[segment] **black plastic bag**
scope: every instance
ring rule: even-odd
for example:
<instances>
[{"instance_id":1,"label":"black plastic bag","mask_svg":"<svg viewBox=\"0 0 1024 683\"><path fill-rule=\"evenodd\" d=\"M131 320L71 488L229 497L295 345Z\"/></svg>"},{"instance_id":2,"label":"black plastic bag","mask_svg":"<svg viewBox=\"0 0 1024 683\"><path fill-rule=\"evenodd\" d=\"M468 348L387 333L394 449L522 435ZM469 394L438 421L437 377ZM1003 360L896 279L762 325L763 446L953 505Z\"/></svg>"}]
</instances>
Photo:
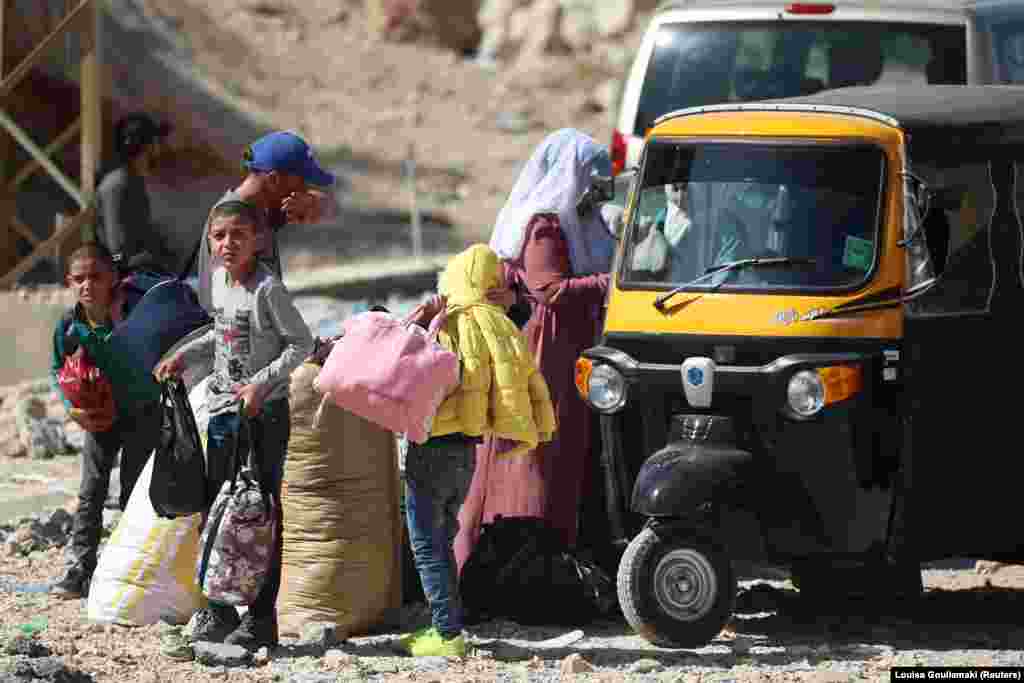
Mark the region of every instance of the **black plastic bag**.
<instances>
[{"instance_id":1,"label":"black plastic bag","mask_svg":"<svg viewBox=\"0 0 1024 683\"><path fill-rule=\"evenodd\" d=\"M207 511L207 484L205 458L198 430L184 383L179 379L170 379L161 384L161 400L163 415L161 441L155 452L150 490L150 497L153 508L159 516L166 518L176 518Z\"/></svg>"},{"instance_id":2,"label":"black plastic bag","mask_svg":"<svg viewBox=\"0 0 1024 683\"><path fill-rule=\"evenodd\" d=\"M480 538L463 568L460 580L460 592L466 612L473 619L504 617L525 625L548 624L579 626L608 615L617 605L615 586L610 577L595 563L569 550L544 519L532 517L497 517L493 522L482 526Z\"/></svg>"}]
</instances>

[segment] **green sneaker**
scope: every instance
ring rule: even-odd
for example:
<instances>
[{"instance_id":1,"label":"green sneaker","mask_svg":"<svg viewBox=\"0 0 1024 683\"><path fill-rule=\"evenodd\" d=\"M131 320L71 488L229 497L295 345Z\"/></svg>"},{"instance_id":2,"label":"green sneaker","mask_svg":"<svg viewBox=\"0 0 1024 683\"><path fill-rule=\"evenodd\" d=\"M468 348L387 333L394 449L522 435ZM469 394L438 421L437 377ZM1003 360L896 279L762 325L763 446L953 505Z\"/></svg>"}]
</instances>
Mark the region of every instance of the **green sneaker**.
<instances>
[{"instance_id":1,"label":"green sneaker","mask_svg":"<svg viewBox=\"0 0 1024 683\"><path fill-rule=\"evenodd\" d=\"M410 651L410 646L413 641L424 637L431 633L436 633L435 629L431 626L426 626L400 637L392 642L392 648L399 652L407 655L412 653Z\"/></svg>"},{"instance_id":2,"label":"green sneaker","mask_svg":"<svg viewBox=\"0 0 1024 683\"><path fill-rule=\"evenodd\" d=\"M410 655L418 657L433 656L456 657L463 658L466 654L466 647L464 637L461 633L456 637L449 639L444 639L436 629L432 629L427 633L413 639L409 644L408 650Z\"/></svg>"},{"instance_id":3,"label":"green sneaker","mask_svg":"<svg viewBox=\"0 0 1024 683\"><path fill-rule=\"evenodd\" d=\"M194 653L192 645L189 639L178 630L174 630L164 634L161 637L160 652L162 656L177 661L192 661L194 658Z\"/></svg>"}]
</instances>

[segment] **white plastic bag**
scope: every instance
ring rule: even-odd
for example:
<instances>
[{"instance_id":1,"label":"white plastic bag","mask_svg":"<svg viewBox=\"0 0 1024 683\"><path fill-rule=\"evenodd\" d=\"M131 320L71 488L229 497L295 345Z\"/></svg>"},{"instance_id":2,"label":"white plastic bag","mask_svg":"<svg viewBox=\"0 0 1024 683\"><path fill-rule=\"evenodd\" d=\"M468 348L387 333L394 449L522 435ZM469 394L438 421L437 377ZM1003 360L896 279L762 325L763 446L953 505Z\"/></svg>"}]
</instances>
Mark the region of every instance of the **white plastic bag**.
<instances>
[{"instance_id":1,"label":"white plastic bag","mask_svg":"<svg viewBox=\"0 0 1024 683\"><path fill-rule=\"evenodd\" d=\"M89 621L127 625L148 625L163 620L173 624L185 624L196 610L206 606L206 601L195 581L194 569L199 550L199 535L200 515L171 519L160 518L153 509L148 496L154 460L150 457L134 488L125 511L101 555L89 589L87 613Z\"/></svg>"},{"instance_id":2,"label":"white plastic bag","mask_svg":"<svg viewBox=\"0 0 1024 683\"><path fill-rule=\"evenodd\" d=\"M657 226L651 226L648 234L640 243L636 245L633 251L632 270L637 271L643 271L660 276L668 266L670 257L670 247L665 237Z\"/></svg>"},{"instance_id":3,"label":"white plastic bag","mask_svg":"<svg viewBox=\"0 0 1024 683\"><path fill-rule=\"evenodd\" d=\"M206 600L195 581L194 569L200 548L199 544L201 516L197 515L170 520L159 517L152 508L149 495L153 464L152 456L139 477L123 515L101 556L90 586L87 609L90 621L126 625L146 625L162 620L172 623L186 623L194 613L206 605ZM206 447L209 416L206 404L206 386L210 378L206 376L191 388L189 398L204 451Z\"/></svg>"},{"instance_id":4,"label":"white plastic bag","mask_svg":"<svg viewBox=\"0 0 1024 683\"><path fill-rule=\"evenodd\" d=\"M208 375L192 387L189 393L189 400L195 420L201 443L205 453L207 447L208 425L210 417L206 399L206 389L212 375Z\"/></svg>"}]
</instances>

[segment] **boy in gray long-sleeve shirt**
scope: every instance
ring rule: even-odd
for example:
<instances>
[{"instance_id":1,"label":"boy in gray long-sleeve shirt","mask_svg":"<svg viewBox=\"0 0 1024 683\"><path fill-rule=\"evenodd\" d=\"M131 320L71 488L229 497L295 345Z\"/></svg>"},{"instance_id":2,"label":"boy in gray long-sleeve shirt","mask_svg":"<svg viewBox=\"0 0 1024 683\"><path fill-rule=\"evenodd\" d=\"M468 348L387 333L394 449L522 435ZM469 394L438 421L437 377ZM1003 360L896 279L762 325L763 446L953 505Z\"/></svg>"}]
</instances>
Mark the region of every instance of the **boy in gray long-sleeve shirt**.
<instances>
[{"instance_id":1,"label":"boy in gray long-sleeve shirt","mask_svg":"<svg viewBox=\"0 0 1024 683\"><path fill-rule=\"evenodd\" d=\"M226 201L216 206L210 217L207 237L212 256L219 261L212 274L212 300L215 324L211 331L183 347L176 357L157 367L157 377L177 374L196 359L213 355L214 367L206 396L210 413L207 450L210 503L238 465L233 459L237 442L240 458L248 454L247 430L240 430L239 406L244 402L244 410L250 420L252 445L264 490L280 494L283 465L290 433L288 395L290 374L313 350L313 338L282 282L256 258L258 209L242 201ZM281 547L279 533L271 573L256 602L250 606L245 622L241 622L233 606L211 603L197 623L206 640L221 640L253 649L278 644L275 603L280 583Z\"/></svg>"}]
</instances>

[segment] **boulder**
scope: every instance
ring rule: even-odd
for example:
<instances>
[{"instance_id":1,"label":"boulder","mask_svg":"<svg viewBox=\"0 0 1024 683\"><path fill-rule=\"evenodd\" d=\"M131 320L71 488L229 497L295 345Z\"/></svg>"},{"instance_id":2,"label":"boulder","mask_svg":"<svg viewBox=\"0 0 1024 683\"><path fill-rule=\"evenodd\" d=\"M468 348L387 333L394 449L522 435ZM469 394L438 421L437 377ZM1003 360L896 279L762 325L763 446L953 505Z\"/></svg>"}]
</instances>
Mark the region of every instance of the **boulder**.
<instances>
[{"instance_id":1,"label":"boulder","mask_svg":"<svg viewBox=\"0 0 1024 683\"><path fill-rule=\"evenodd\" d=\"M559 31L559 35L572 51L578 53L591 52L598 38L598 33L593 3L582 0L566 0L563 4Z\"/></svg>"},{"instance_id":2,"label":"boulder","mask_svg":"<svg viewBox=\"0 0 1024 683\"><path fill-rule=\"evenodd\" d=\"M28 394L19 399L15 411L19 439L30 457L34 459L49 459L59 455L67 454L70 450L67 444L64 432L62 419L48 417L45 402L37 394Z\"/></svg>"},{"instance_id":3,"label":"boulder","mask_svg":"<svg viewBox=\"0 0 1024 683\"><path fill-rule=\"evenodd\" d=\"M519 53L519 61L535 59L540 56L559 50L563 45L559 33L562 12L562 8L558 0L537 0L530 8L527 24L528 28Z\"/></svg>"},{"instance_id":4,"label":"boulder","mask_svg":"<svg viewBox=\"0 0 1024 683\"><path fill-rule=\"evenodd\" d=\"M207 666L221 666L230 667L247 666L253 661L253 653L240 646L221 643L198 641L193 644L193 649L196 661Z\"/></svg>"},{"instance_id":5,"label":"boulder","mask_svg":"<svg viewBox=\"0 0 1024 683\"><path fill-rule=\"evenodd\" d=\"M589 673L594 671L593 666L578 653L573 653L561 661L559 669L562 675L573 675Z\"/></svg>"},{"instance_id":6,"label":"boulder","mask_svg":"<svg viewBox=\"0 0 1024 683\"><path fill-rule=\"evenodd\" d=\"M594 2L592 9L592 24L598 37L604 39L623 35L632 28L637 14L636 0L618 0L614 2Z\"/></svg>"},{"instance_id":7,"label":"boulder","mask_svg":"<svg viewBox=\"0 0 1024 683\"><path fill-rule=\"evenodd\" d=\"M596 112L615 111L617 106L620 94L620 83L615 78L602 83L586 97L584 102L585 108Z\"/></svg>"},{"instance_id":8,"label":"boulder","mask_svg":"<svg viewBox=\"0 0 1024 683\"><path fill-rule=\"evenodd\" d=\"M478 13L477 19L482 35L478 50L479 58L492 59L508 57L510 52L521 42L523 35L522 31L514 38L512 34L512 18L523 10L528 4L527 0L484 0Z\"/></svg>"},{"instance_id":9,"label":"boulder","mask_svg":"<svg viewBox=\"0 0 1024 683\"><path fill-rule=\"evenodd\" d=\"M371 36L399 42L416 40L433 43L460 52L472 50L478 46L482 33L477 22L478 2L474 0L468 2L457 0L367 0L369 31Z\"/></svg>"},{"instance_id":10,"label":"boulder","mask_svg":"<svg viewBox=\"0 0 1024 683\"><path fill-rule=\"evenodd\" d=\"M305 644L320 648L326 651L331 648L344 642L344 630L339 628L337 624L326 622L314 622L308 624L303 628L300 641Z\"/></svg>"},{"instance_id":11,"label":"boulder","mask_svg":"<svg viewBox=\"0 0 1024 683\"><path fill-rule=\"evenodd\" d=\"M419 0L416 15L416 19L420 30L430 36L442 46L457 52L466 52L476 49L483 35L477 22L478 2L474 0Z\"/></svg>"},{"instance_id":12,"label":"boulder","mask_svg":"<svg viewBox=\"0 0 1024 683\"><path fill-rule=\"evenodd\" d=\"M76 669L68 667L58 655L50 657L30 658L17 657L0 666L0 680L12 683L25 683L42 681L52 683L94 683L92 676Z\"/></svg>"}]
</instances>

